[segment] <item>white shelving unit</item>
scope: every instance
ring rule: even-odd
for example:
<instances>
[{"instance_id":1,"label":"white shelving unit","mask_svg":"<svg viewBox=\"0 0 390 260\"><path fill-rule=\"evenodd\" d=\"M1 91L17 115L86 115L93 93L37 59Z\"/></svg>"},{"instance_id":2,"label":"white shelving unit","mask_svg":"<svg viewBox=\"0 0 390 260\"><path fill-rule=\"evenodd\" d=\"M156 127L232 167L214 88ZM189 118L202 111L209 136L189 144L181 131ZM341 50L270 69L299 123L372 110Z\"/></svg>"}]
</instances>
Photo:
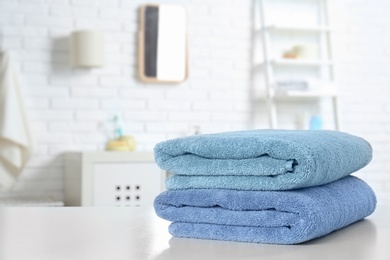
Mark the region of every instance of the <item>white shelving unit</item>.
<instances>
[{"instance_id":1,"label":"white shelving unit","mask_svg":"<svg viewBox=\"0 0 390 260\"><path fill-rule=\"evenodd\" d=\"M304 4L305 0L281 0L277 1L273 0L254 0L255 7L254 20L253 54L256 56L256 52L261 52L262 60L254 60L254 73L263 73L263 78L262 89L256 92L255 102L265 102L269 119L269 127L274 129L278 127L278 102L295 101L299 100L303 104L314 100L318 103L324 99L330 99L332 109L333 125L336 130L340 130L340 119L338 107L338 93L335 82L334 71L334 65L331 44L331 29L329 25L327 6L327 0L306 0L308 4L312 6L316 5L316 21L311 23L296 22L292 18L290 24L286 24L286 18L278 23L277 19L270 19L273 21L268 21L267 16L267 11L269 3L282 5L286 3L286 10L294 5L294 3ZM283 54L279 51L279 53L275 54L273 36L279 33L290 34L297 34L304 37L308 35L317 39L316 46L318 49L318 59L283 58ZM282 90L275 87L278 80L278 76L274 71L279 68L307 70L310 71L317 70L317 80L321 86L314 89L309 88L306 90ZM304 75L300 80L304 81L308 79ZM257 44L258 40L262 44ZM292 12L297 9L293 8Z\"/></svg>"}]
</instances>

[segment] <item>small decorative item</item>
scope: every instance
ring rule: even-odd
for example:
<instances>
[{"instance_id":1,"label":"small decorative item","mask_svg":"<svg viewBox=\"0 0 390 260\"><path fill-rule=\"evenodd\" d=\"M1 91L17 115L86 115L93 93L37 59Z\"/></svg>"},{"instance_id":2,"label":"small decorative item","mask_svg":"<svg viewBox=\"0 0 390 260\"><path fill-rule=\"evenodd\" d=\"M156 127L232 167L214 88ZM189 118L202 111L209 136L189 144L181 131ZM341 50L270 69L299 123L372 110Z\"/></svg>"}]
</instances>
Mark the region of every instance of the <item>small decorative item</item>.
<instances>
[{"instance_id":1,"label":"small decorative item","mask_svg":"<svg viewBox=\"0 0 390 260\"><path fill-rule=\"evenodd\" d=\"M288 50L284 52L282 56L285 59L296 59L298 57L294 50Z\"/></svg>"},{"instance_id":2,"label":"small decorative item","mask_svg":"<svg viewBox=\"0 0 390 260\"><path fill-rule=\"evenodd\" d=\"M295 45L293 49L299 59L306 59L315 60L319 58L318 49L319 48L315 45L309 44L305 44L303 45Z\"/></svg>"},{"instance_id":3,"label":"small decorative item","mask_svg":"<svg viewBox=\"0 0 390 260\"><path fill-rule=\"evenodd\" d=\"M286 59L300 59L315 60L319 58L318 47L314 45L304 44L306 45L296 45L294 46L290 49L286 51L282 54L282 57Z\"/></svg>"},{"instance_id":4,"label":"small decorative item","mask_svg":"<svg viewBox=\"0 0 390 260\"><path fill-rule=\"evenodd\" d=\"M112 140L107 143L106 150L111 151L134 151L136 148L136 143L135 139L131 136L123 136L115 140Z\"/></svg>"},{"instance_id":5,"label":"small decorative item","mask_svg":"<svg viewBox=\"0 0 390 260\"><path fill-rule=\"evenodd\" d=\"M131 136L124 136L123 133L122 123L119 116L115 115L113 119L113 122L115 126L115 131L114 129L115 135L115 139L108 141L107 145L106 146L106 150L111 151L134 151L136 148L136 143L135 139Z\"/></svg>"},{"instance_id":6,"label":"small decorative item","mask_svg":"<svg viewBox=\"0 0 390 260\"><path fill-rule=\"evenodd\" d=\"M316 115L311 118L310 123L309 129L312 130L320 130L324 127L323 126L322 120L320 116Z\"/></svg>"},{"instance_id":7,"label":"small decorative item","mask_svg":"<svg viewBox=\"0 0 390 260\"><path fill-rule=\"evenodd\" d=\"M123 136L119 138L120 141L125 142L129 151L132 151L136 149L136 143L135 139L131 136Z\"/></svg>"}]
</instances>

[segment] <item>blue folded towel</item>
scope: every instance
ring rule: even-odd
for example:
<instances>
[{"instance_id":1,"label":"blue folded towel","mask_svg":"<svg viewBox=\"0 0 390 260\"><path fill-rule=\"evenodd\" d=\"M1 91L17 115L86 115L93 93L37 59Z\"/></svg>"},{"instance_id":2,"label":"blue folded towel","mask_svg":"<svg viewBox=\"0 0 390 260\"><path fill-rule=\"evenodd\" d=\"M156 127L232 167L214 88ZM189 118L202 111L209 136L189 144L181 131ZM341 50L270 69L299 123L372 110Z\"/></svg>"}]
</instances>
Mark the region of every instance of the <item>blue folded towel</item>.
<instances>
[{"instance_id":1,"label":"blue folded towel","mask_svg":"<svg viewBox=\"0 0 390 260\"><path fill-rule=\"evenodd\" d=\"M204 189L170 190L164 192L157 197L154 204L157 215L173 223L169 226L169 231L173 236L178 237L264 243L281 244L296 244L325 235L357 221L369 215L374 211L376 203L375 195L372 190L364 181L352 176L348 176L337 181L322 186L286 191L242 191L218 189Z\"/></svg>"},{"instance_id":2,"label":"blue folded towel","mask_svg":"<svg viewBox=\"0 0 390 260\"><path fill-rule=\"evenodd\" d=\"M284 190L321 185L340 179L358 170L368 164L372 157L372 150L370 144L363 139L343 132L323 130L319 131L285 130L255 130L194 136L170 140L157 144L155 148L155 159L158 165L163 169L175 175L167 181L167 189L210 188L217 188L255 190Z\"/></svg>"}]
</instances>

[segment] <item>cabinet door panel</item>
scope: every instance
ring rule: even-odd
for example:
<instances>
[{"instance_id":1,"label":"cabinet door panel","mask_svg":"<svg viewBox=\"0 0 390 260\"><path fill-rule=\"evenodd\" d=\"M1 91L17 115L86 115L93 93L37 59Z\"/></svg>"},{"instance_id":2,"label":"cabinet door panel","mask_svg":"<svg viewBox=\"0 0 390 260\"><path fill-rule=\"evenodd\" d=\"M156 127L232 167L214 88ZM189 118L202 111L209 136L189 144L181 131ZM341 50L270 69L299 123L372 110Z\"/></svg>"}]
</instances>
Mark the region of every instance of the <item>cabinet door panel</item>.
<instances>
[{"instance_id":1,"label":"cabinet door panel","mask_svg":"<svg viewBox=\"0 0 390 260\"><path fill-rule=\"evenodd\" d=\"M93 206L131 206L152 205L155 197L162 191L163 173L154 163L99 163L94 165L93 176L94 180L93 191Z\"/></svg>"}]
</instances>

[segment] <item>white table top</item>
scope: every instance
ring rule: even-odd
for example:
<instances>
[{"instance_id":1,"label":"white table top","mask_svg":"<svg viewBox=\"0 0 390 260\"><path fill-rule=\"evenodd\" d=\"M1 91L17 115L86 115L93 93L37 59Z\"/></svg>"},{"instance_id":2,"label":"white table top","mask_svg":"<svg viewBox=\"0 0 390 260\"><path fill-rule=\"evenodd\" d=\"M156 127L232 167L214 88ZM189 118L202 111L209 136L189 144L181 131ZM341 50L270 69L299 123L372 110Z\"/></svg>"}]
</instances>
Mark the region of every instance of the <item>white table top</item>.
<instances>
[{"instance_id":1,"label":"white table top","mask_svg":"<svg viewBox=\"0 0 390 260\"><path fill-rule=\"evenodd\" d=\"M320 239L313 240L303 244L290 246L242 243L189 239L172 238L168 233L167 228L169 223L158 218L150 208L0 208L0 260L22 260L27 259L31 260L84 259L106 259L125 260L136 259L244 259L343 259L365 259L369 260L382 259L390 259L390 205L379 205L375 213L366 219Z\"/></svg>"}]
</instances>

